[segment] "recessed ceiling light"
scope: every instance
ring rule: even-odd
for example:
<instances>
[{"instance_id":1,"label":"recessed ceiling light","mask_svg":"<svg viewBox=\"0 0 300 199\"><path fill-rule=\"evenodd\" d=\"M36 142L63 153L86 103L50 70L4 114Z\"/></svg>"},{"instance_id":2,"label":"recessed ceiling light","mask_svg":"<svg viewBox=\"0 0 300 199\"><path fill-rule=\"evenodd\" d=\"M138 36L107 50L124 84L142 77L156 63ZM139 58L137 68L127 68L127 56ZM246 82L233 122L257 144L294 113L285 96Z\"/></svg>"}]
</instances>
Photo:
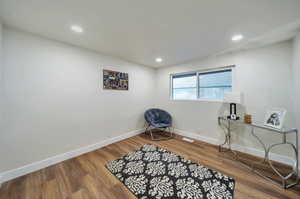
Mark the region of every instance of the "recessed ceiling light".
<instances>
[{"instance_id":1,"label":"recessed ceiling light","mask_svg":"<svg viewBox=\"0 0 300 199\"><path fill-rule=\"evenodd\" d=\"M244 36L240 34L236 34L238 35L234 35L232 38L232 41L239 41L243 39L244 37Z\"/></svg>"},{"instance_id":2,"label":"recessed ceiling light","mask_svg":"<svg viewBox=\"0 0 300 199\"><path fill-rule=\"evenodd\" d=\"M154 60L158 63L160 63L164 60L163 59L159 57Z\"/></svg>"},{"instance_id":3,"label":"recessed ceiling light","mask_svg":"<svg viewBox=\"0 0 300 199\"><path fill-rule=\"evenodd\" d=\"M72 31L76 33L82 33L83 32L83 28L77 25L72 25L71 28Z\"/></svg>"}]
</instances>

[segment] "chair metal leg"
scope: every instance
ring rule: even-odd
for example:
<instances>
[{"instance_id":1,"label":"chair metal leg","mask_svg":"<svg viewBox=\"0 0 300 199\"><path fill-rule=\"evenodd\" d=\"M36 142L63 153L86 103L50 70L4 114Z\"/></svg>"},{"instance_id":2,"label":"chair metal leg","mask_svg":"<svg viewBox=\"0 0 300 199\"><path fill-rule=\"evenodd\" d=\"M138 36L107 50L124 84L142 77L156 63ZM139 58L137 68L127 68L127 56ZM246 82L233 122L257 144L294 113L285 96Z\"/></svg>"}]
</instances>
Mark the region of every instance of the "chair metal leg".
<instances>
[{"instance_id":1,"label":"chair metal leg","mask_svg":"<svg viewBox=\"0 0 300 199\"><path fill-rule=\"evenodd\" d=\"M154 138L153 133L153 131L152 130L156 128L152 128L152 126L146 122L145 124L146 128L145 130L145 134L148 134L149 132L152 141L156 141L167 140L173 138L174 134L173 135L172 127L159 128L165 133L169 133L170 135L170 136L163 138ZM168 128L168 132L166 131Z\"/></svg>"},{"instance_id":2,"label":"chair metal leg","mask_svg":"<svg viewBox=\"0 0 300 199\"><path fill-rule=\"evenodd\" d=\"M147 135L148 129L150 126L150 124L147 125L146 123L144 124L148 126L146 128L145 132Z\"/></svg>"},{"instance_id":3,"label":"chair metal leg","mask_svg":"<svg viewBox=\"0 0 300 199\"><path fill-rule=\"evenodd\" d=\"M152 129L150 127L150 132L151 140L155 141L154 137L153 136Z\"/></svg>"},{"instance_id":4,"label":"chair metal leg","mask_svg":"<svg viewBox=\"0 0 300 199\"><path fill-rule=\"evenodd\" d=\"M170 135L170 137L173 137L173 133L174 133L171 127L168 127Z\"/></svg>"},{"instance_id":5,"label":"chair metal leg","mask_svg":"<svg viewBox=\"0 0 300 199\"><path fill-rule=\"evenodd\" d=\"M152 130L153 130L149 125L150 128L149 133L150 131L151 140L154 141L158 141L167 140L173 138L173 132L170 127L163 128L163 132L167 133L166 132L168 132L166 130L167 128L169 132L168 133L170 133L170 136L163 138L154 138Z\"/></svg>"}]
</instances>

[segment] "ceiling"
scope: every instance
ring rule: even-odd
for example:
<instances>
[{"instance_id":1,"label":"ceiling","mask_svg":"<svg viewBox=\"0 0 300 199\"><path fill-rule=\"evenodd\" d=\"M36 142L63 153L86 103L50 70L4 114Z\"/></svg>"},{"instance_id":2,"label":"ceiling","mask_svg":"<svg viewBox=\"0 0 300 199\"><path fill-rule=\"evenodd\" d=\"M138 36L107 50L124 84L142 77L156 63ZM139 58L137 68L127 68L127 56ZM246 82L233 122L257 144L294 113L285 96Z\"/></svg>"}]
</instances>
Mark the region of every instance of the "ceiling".
<instances>
[{"instance_id":1,"label":"ceiling","mask_svg":"<svg viewBox=\"0 0 300 199\"><path fill-rule=\"evenodd\" d=\"M156 67L168 66L186 62L220 52L254 40L274 31L300 20L300 0L294 0L50 0L0 0L0 17L5 24L25 31L30 32L53 39L93 50L105 54L121 58L139 64ZM70 31L70 25L75 24L82 26L85 31L81 34L76 34ZM241 43L232 42L231 37L238 33L244 34L245 38ZM160 63L155 62L155 57L162 57L164 61Z\"/></svg>"}]
</instances>

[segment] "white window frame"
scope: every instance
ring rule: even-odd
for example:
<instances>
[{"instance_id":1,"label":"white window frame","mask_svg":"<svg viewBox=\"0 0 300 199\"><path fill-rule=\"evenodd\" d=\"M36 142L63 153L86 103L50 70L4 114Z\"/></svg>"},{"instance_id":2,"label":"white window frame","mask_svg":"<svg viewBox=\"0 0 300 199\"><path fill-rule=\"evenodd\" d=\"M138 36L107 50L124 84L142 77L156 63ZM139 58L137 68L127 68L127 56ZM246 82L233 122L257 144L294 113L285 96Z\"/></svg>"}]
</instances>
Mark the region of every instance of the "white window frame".
<instances>
[{"instance_id":1,"label":"white window frame","mask_svg":"<svg viewBox=\"0 0 300 199\"><path fill-rule=\"evenodd\" d=\"M170 100L175 101L204 101L219 102L223 102L223 99L213 99L203 98L199 98L199 73L215 72L228 70L231 69L232 77L232 91L234 91L236 90L235 85L236 81L235 70L235 65L230 65L228 66L220 67L216 68L206 69L194 71L184 72L180 73L176 73L170 74L169 80L170 84L169 93ZM192 74L190 73L196 73L197 79L197 99L174 99L173 96L173 76L188 74Z\"/></svg>"}]
</instances>

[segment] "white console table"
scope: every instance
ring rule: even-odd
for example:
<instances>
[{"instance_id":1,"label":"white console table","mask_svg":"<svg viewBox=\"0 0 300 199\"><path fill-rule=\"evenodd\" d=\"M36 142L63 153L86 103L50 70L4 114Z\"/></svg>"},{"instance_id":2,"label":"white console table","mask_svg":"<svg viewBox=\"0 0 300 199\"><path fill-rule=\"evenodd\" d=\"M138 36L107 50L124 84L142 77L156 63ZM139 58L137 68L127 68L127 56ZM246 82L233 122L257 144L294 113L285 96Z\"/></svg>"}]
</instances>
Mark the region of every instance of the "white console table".
<instances>
[{"instance_id":1,"label":"white console table","mask_svg":"<svg viewBox=\"0 0 300 199\"><path fill-rule=\"evenodd\" d=\"M299 183L299 174L298 167L299 163L298 156L298 130L294 128L290 129L283 129L281 130L267 127L263 125L255 124L256 123L249 124L239 120L232 120L225 117L218 117L218 122L219 126L223 128L225 135L225 140L223 144L219 145L219 152L225 152L229 151L234 154L235 160L239 160L238 153L231 149L231 136L232 130L231 128L232 124L237 124L249 126L251 129L251 133L259 142L262 146L264 150L264 159L257 163L261 164L267 162L273 170L275 174L279 176L281 180L281 184L279 184L270 178L266 176L258 170L254 168L253 164L249 165L239 161L241 163L245 166L250 169L257 174L266 179L276 184L281 186L283 188L289 188ZM271 161L269 157L270 150L274 147L279 145L291 146L291 147L295 153L295 163L292 170L288 175L284 176L275 168ZM282 142L274 144L268 147L264 143L255 133L255 129L262 129L266 130L282 135ZM291 143L287 141L286 136L291 133L295 133L296 144ZM288 184L287 181L295 174L297 179L293 182ZM227 145L227 147L224 151L225 145Z\"/></svg>"}]
</instances>

